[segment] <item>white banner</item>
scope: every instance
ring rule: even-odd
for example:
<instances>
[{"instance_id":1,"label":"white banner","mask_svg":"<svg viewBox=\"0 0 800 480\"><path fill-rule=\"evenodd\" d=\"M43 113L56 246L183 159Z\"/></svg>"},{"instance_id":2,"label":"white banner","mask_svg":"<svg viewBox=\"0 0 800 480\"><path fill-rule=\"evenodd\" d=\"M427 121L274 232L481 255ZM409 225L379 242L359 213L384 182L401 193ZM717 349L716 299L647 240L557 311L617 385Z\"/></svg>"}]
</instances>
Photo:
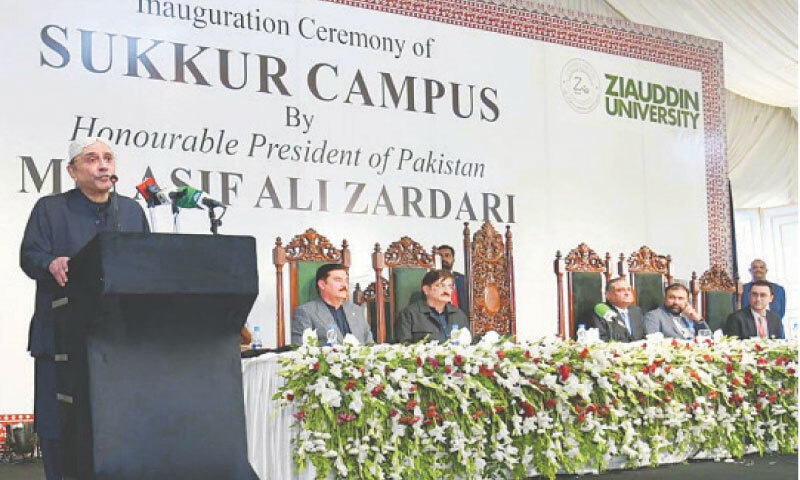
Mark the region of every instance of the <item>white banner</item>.
<instances>
[{"instance_id":1,"label":"white banner","mask_svg":"<svg viewBox=\"0 0 800 480\"><path fill-rule=\"evenodd\" d=\"M5 48L5 73L0 80L5 115L0 118L0 150L7 232L0 262L8 280L0 295L6 314L0 325L0 357L12 368L0 393L0 411L32 412L32 363L25 352L28 322L33 310L34 283L18 269L19 242L31 207L39 196L73 188L65 169L67 144L76 134L109 138L118 156L119 193L134 197L136 184L151 173L163 188L193 185L229 206L219 233L257 237L260 292L248 323L263 327L266 345L274 345L275 279L270 253L277 237L287 241L311 226L338 246L346 238L352 251L351 286L373 282L370 255L376 242L383 247L407 234L427 248L444 243L456 246L457 270L463 271L461 240L465 220L475 232L486 219L500 230L510 223L514 237L518 335L525 340L556 332L556 289L552 263L556 249L565 254L582 241L615 257L644 245L672 256L675 277L684 278L708 265L708 231L702 75L698 71L455 25L331 3L305 0L172 2L150 0L33 2L6 5L0 37ZM207 214L185 210L179 217L182 233L209 233ZM169 208L157 208L157 231L173 231Z\"/></svg>"}]
</instances>

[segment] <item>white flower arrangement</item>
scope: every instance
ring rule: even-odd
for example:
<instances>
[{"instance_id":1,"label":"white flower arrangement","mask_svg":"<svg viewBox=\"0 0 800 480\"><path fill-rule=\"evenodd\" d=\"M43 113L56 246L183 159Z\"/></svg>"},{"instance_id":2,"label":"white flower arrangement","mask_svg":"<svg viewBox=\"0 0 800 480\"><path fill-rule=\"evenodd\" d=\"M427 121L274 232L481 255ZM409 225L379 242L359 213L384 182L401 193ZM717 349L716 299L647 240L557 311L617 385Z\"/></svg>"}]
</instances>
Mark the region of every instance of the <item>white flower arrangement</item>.
<instances>
[{"instance_id":1,"label":"white flower arrangement","mask_svg":"<svg viewBox=\"0 0 800 480\"><path fill-rule=\"evenodd\" d=\"M741 457L748 450L794 452L798 446L797 399L797 345L788 342L759 340L687 342L653 338L634 344L601 343L585 345L548 338L532 343L515 343L490 332L474 345L462 342L364 346L346 339L340 347L317 346L316 334L304 332L304 345L283 357L286 384L277 396L285 408L292 408L298 425L294 457L299 470L313 463L319 478L427 478L420 472L436 472L436 478L525 478L537 474L552 478L558 473L604 471L612 462L629 466L656 465L660 460L700 449L713 458Z\"/></svg>"}]
</instances>

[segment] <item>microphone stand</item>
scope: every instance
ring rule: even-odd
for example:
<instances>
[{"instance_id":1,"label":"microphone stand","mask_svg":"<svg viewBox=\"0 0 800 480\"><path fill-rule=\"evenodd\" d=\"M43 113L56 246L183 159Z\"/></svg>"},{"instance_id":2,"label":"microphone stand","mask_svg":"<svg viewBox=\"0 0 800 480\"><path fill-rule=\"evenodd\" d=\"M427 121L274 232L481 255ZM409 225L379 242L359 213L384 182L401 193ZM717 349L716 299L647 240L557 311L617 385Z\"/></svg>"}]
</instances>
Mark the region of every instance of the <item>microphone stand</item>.
<instances>
[{"instance_id":1,"label":"microphone stand","mask_svg":"<svg viewBox=\"0 0 800 480\"><path fill-rule=\"evenodd\" d=\"M154 214L155 204L152 198L148 198L147 201L148 210L150 218L151 229L153 232L157 232L156 218Z\"/></svg>"},{"instance_id":2,"label":"microphone stand","mask_svg":"<svg viewBox=\"0 0 800 480\"><path fill-rule=\"evenodd\" d=\"M208 207L208 214L210 222L210 230L213 235L218 235L218 227L222 225L221 217L225 215L226 210L225 206L222 214L218 219L215 214L214 207Z\"/></svg>"},{"instance_id":3,"label":"microphone stand","mask_svg":"<svg viewBox=\"0 0 800 480\"><path fill-rule=\"evenodd\" d=\"M114 220L113 221L114 231L121 231L119 216L119 207L116 189L116 185L118 178L116 175L112 174L109 178L112 183L111 202L111 206L113 213Z\"/></svg>"},{"instance_id":4,"label":"microphone stand","mask_svg":"<svg viewBox=\"0 0 800 480\"><path fill-rule=\"evenodd\" d=\"M171 204L173 216L173 233L180 233L179 219L180 207L178 207L174 202Z\"/></svg>"}]
</instances>

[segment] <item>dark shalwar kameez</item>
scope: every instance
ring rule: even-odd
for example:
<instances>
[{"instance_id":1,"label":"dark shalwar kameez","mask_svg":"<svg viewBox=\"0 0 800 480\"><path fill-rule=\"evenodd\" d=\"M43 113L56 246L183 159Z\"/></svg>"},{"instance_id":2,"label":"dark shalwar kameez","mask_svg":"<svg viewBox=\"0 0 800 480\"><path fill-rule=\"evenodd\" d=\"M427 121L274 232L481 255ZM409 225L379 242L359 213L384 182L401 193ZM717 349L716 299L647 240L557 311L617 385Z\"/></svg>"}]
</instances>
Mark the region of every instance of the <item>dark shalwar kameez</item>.
<instances>
[{"instance_id":1,"label":"dark shalwar kameez","mask_svg":"<svg viewBox=\"0 0 800 480\"><path fill-rule=\"evenodd\" d=\"M95 203L88 198L77 188L64 193L40 198L32 210L25 231L20 250L20 265L24 272L36 282L36 293L35 308L29 331L28 350L35 359L35 428L41 440L47 479L61 479L59 436L59 422L57 412L54 353L55 345L53 318L51 302L63 295L48 269L51 262L58 257L72 257L99 232L115 230L118 222L120 231L150 232L145 214L140 205L130 198L117 196L117 208L113 208L113 202ZM115 221L115 210L118 210L118 221Z\"/></svg>"}]
</instances>

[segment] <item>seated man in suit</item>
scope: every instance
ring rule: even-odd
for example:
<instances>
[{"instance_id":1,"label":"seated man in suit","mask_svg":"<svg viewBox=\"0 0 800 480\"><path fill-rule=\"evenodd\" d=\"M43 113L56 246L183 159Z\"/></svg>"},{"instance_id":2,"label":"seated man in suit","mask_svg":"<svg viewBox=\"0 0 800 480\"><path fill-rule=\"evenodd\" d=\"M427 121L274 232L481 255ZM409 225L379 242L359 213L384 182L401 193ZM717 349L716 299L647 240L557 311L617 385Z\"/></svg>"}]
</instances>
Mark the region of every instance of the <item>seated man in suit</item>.
<instances>
[{"instance_id":1,"label":"seated man in suit","mask_svg":"<svg viewBox=\"0 0 800 480\"><path fill-rule=\"evenodd\" d=\"M661 332L664 337L686 339L691 339L695 337L698 330L710 329L708 325L694 309L689 302L689 291L687 287L678 283L673 283L666 288L665 293L664 304L655 309L648 312L645 316L645 322L646 334Z\"/></svg>"},{"instance_id":2,"label":"seated man in suit","mask_svg":"<svg viewBox=\"0 0 800 480\"><path fill-rule=\"evenodd\" d=\"M772 289L773 299L768 306L769 310L776 314L781 320L785 317L786 303L785 288L776 283L767 281L766 277L768 269L766 263L760 259L755 259L751 262L750 271L752 277L752 281L744 284L742 294L742 307L746 307L750 305L750 289L755 281L766 281L771 285Z\"/></svg>"},{"instance_id":3,"label":"seated man in suit","mask_svg":"<svg viewBox=\"0 0 800 480\"><path fill-rule=\"evenodd\" d=\"M778 315L768 308L774 297L773 285L765 280L755 280L751 285L749 293L749 305L729 315L723 327L723 331L725 335L746 339L755 337L766 338L783 338L781 320Z\"/></svg>"},{"instance_id":4,"label":"seated man in suit","mask_svg":"<svg viewBox=\"0 0 800 480\"><path fill-rule=\"evenodd\" d=\"M596 312L592 317L593 325L589 326L598 328L600 339L604 341L612 341L629 342L644 339L645 329L642 309L637 306L631 306L633 299L632 288L629 282L623 277L618 277L608 282L605 290L606 304L615 314L615 318L610 321L600 317Z\"/></svg>"},{"instance_id":5,"label":"seated man in suit","mask_svg":"<svg viewBox=\"0 0 800 480\"><path fill-rule=\"evenodd\" d=\"M399 313L395 326L395 337L398 342L416 342L426 338L442 342L449 340L452 327L463 328L468 326L468 320L464 312L450 303L452 291L454 287L454 278L451 273L443 270L434 270L426 273L422 281L422 291L424 297L412 302Z\"/></svg>"},{"instance_id":6,"label":"seated man in suit","mask_svg":"<svg viewBox=\"0 0 800 480\"><path fill-rule=\"evenodd\" d=\"M291 342L296 345L301 345L303 331L307 328L315 329L320 345L325 345L327 341L327 332L330 325L334 326L337 332L337 342L340 343L346 334L351 334L363 344L373 343L372 333L366 319L362 308L349 301L349 279L346 266L339 264L325 264L318 268L315 278L319 298L307 302L301 305L295 310L291 324Z\"/></svg>"}]
</instances>

